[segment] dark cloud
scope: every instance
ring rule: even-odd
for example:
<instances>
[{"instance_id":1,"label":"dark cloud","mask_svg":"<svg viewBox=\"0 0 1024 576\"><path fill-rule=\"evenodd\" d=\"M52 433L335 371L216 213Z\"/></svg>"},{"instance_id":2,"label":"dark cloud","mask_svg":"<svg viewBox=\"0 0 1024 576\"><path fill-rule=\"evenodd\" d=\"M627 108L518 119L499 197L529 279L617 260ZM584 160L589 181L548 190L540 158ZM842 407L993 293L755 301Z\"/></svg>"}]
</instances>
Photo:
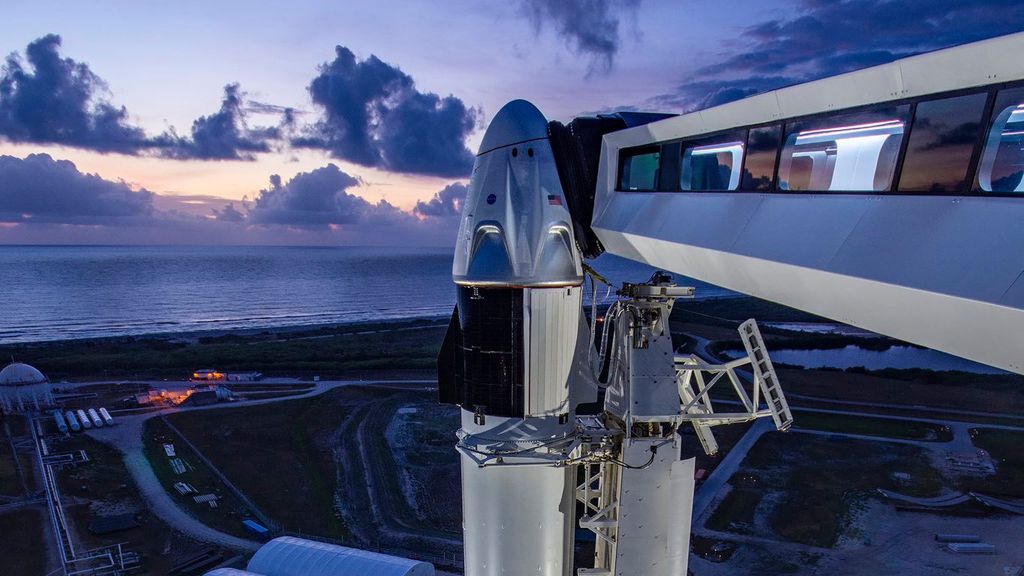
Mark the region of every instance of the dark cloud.
<instances>
[{"instance_id":1,"label":"dark cloud","mask_svg":"<svg viewBox=\"0 0 1024 576\"><path fill-rule=\"evenodd\" d=\"M232 202L219 197L158 194L80 171L70 161L56 160L43 153L21 158L0 155L0 242L59 243L71 242L189 244L218 243L245 244L393 244L451 245L456 229L450 218L456 215L466 187L456 182L408 212L385 201L369 202L352 191L363 183L332 164L299 174L284 183L278 175L271 176L269 188L260 191L255 201Z\"/></svg>"},{"instance_id":2,"label":"dark cloud","mask_svg":"<svg viewBox=\"0 0 1024 576\"><path fill-rule=\"evenodd\" d=\"M213 209L213 213L216 219L220 221L233 222L244 222L246 219L246 215L240 211L236 209L233 203L229 203L220 210Z\"/></svg>"},{"instance_id":3,"label":"dark cloud","mask_svg":"<svg viewBox=\"0 0 1024 576\"><path fill-rule=\"evenodd\" d=\"M465 176L472 168L473 154L465 147L465 140L476 126L477 112L453 96L443 97L418 91L412 78L397 68L373 56L359 62L349 49L337 45L335 60L320 66L320 74L310 83L309 92L314 104L322 113L321 119L310 127L305 135L294 140L294 145L327 149L334 157L366 166L372 166L394 171L441 176Z\"/></svg>"},{"instance_id":4,"label":"dark cloud","mask_svg":"<svg viewBox=\"0 0 1024 576\"><path fill-rule=\"evenodd\" d=\"M10 141L72 146L104 152L153 155L180 160L254 160L256 155L277 149L290 140L299 146L325 149L339 159L398 172L444 176L466 176L472 168L473 156L464 143L476 126L478 113L457 98L418 91L411 76L373 56L359 62L349 49L338 46L335 60L324 65L309 87L310 96L321 113L321 119L305 129L303 136L295 139L298 112L293 109L248 99L237 83L226 85L220 110L194 120L189 133L181 136L172 128L153 138L129 122L127 111L108 102L105 84L87 65L60 56L61 38L50 34L31 43L25 51L25 62L16 54L9 56L0 73L0 137ZM247 119L251 114L278 116L281 122L274 126L249 126Z\"/></svg>"},{"instance_id":5,"label":"dark cloud","mask_svg":"<svg viewBox=\"0 0 1024 576\"><path fill-rule=\"evenodd\" d=\"M130 124L126 110L115 106L105 99L106 87L87 65L60 56L61 38L56 35L47 35L29 44L25 52L25 62L16 54L9 55L0 71L0 136L14 142L51 143L82 147L104 152L120 152L132 154L151 146L142 129Z\"/></svg>"},{"instance_id":6,"label":"dark cloud","mask_svg":"<svg viewBox=\"0 0 1024 576\"><path fill-rule=\"evenodd\" d=\"M163 149L160 155L178 159L223 160L255 160L255 153L271 152L271 143L281 138L281 128L269 127L249 128L246 124L247 107L244 94L237 83L226 85L220 110L213 114L201 117L193 122L190 138L181 138L170 132L161 137ZM294 121L289 108L275 111L284 116L285 125ZM275 107L266 104L258 104L262 112L273 112Z\"/></svg>"},{"instance_id":7,"label":"dark cloud","mask_svg":"<svg viewBox=\"0 0 1024 576\"><path fill-rule=\"evenodd\" d=\"M659 96L654 101L676 105L686 111L723 103L768 90L885 63L914 54L1020 31L1024 26L1024 4L1017 0L989 0L970 2L952 0L804 0L795 17L769 20L747 28L740 36L741 49L725 54L696 71L697 81L688 80L672 93Z\"/></svg>"},{"instance_id":8,"label":"dark cloud","mask_svg":"<svg viewBox=\"0 0 1024 576\"><path fill-rule=\"evenodd\" d=\"M591 73L599 69L606 71L610 70L620 46L619 26L620 22L618 13L624 11L635 12L641 0L520 0L520 4L529 19L538 31L549 25L560 35L574 52L592 58Z\"/></svg>"},{"instance_id":9,"label":"dark cloud","mask_svg":"<svg viewBox=\"0 0 1024 576\"><path fill-rule=\"evenodd\" d=\"M81 173L71 161L55 160L47 154L34 154L22 159L10 156L0 156L0 222L88 224L100 224L115 225L120 223L147 220L153 215L153 193L146 190L135 190L125 183L108 181L96 175Z\"/></svg>"},{"instance_id":10,"label":"dark cloud","mask_svg":"<svg viewBox=\"0 0 1024 576\"><path fill-rule=\"evenodd\" d=\"M741 99L765 91L799 82L795 78L782 76L753 76L739 79L719 79L690 82L681 86L674 92L660 95L651 99L652 105L661 109L680 109L684 111L703 109Z\"/></svg>"},{"instance_id":11,"label":"dark cloud","mask_svg":"<svg viewBox=\"0 0 1024 576\"><path fill-rule=\"evenodd\" d=\"M938 138L924 147L925 150L935 150L947 147L955 147L974 144L978 137L979 126L979 122L967 122L958 124L950 130L941 132ZM916 120L915 121L914 130L918 130L919 126L924 123Z\"/></svg>"},{"instance_id":12,"label":"dark cloud","mask_svg":"<svg viewBox=\"0 0 1024 576\"><path fill-rule=\"evenodd\" d=\"M247 103L238 85L230 84L225 87L223 100L219 112L194 120L189 137L180 137L172 130L155 137L148 137L143 130L129 122L127 109L111 104L106 98L106 85L86 64L60 56L61 38L56 35L48 35L28 44L24 60L16 54L9 55L0 71L0 137L15 142L64 145L104 152L113 152L133 155L153 153L165 158L213 160L252 160L255 153L270 151L272 143L282 138L282 132L294 124L294 110L261 103ZM248 128L245 115L253 108L264 114L277 114L283 119L278 127Z\"/></svg>"},{"instance_id":13,"label":"dark cloud","mask_svg":"<svg viewBox=\"0 0 1024 576\"><path fill-rule=\"evenodd\" d=\"M245 104L245 113L266 114L280 115L286 117L293 118L298 112L292 108L253 100L247 100Z\"/></svg>"},{"instance_id":14,"label":"dark cloud","mask_svg":"<svg viewBox=\"0 0 1024 576\"><path fill-rule=\"evenodd\" d=\"M452 183L438 192L428 201L418 201L413 212L421 216L439 218L456 217L461 215L462 205L468 189L466 185L459 183Z\"/></svg>"},{"instance_id":15,"label":"dark cloud","mask_svg":"<svg viewBox=\"0 0 1024 576\"><path fill-rule=\"evenodd\" d=\"M349 193L349 189L360 185L359 179L346 173L333 164L307 172L300 173L283 185L279 175L273 175L270 180L271 187L261 190L249 212L249 221L258 224L271 224L302 228L317 228L371 223L392 222L411 218L409 214L382 200L376 204L371 203L359 196Z\"/></svg>"}]
</instances>

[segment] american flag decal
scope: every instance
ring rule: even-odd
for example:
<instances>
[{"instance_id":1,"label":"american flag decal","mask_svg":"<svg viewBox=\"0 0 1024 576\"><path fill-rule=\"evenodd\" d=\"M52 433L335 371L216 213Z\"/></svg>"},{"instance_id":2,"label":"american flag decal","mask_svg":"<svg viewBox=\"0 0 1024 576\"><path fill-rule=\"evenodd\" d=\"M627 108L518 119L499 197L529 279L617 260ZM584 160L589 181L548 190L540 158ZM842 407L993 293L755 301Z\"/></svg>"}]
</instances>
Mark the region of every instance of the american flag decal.
<instances>
[{"instance_id":1,"label":"american flag decal","mask_svg":"<svg viewBox=\"0 0 1024 576\"><path fill-rule=\"evenodd\" d=\"M555 195L548 195L547 197L549 205L555 205L562 206L563 202L561 196Z\"/></svg>"}]
</instances>

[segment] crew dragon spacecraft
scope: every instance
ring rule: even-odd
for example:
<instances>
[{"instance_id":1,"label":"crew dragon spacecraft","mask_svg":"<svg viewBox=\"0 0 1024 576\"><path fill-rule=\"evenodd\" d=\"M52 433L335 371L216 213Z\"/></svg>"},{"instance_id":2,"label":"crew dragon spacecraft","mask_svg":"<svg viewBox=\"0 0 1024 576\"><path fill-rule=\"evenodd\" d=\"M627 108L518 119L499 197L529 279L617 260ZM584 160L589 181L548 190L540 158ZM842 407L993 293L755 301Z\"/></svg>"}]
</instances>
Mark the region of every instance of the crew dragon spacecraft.
<instances>
[{"instance_id":1,"label":"crew dragon spacecraft","mask_svg":"<svg viewBox=\"0 0 1024 576\"><path fill-rule=\"evenodd\" d=\"M599 347L595 347L596 333L583 312L584 257L600 254L601 247L590 226L597 158L586 150L598 151L603 133L659 119L665 115L624 114L576 119L567 126L547 120L531 103L518 99L501 108L484 135L463 209L453 266L458 301L439 358L440 400L462 407L457 449L461 453L465 565L466 576L564 576L572 573L576 526L595 532L597 545L593 564L583 560L581 574L682 576L686 574L693 486L693 458L680 455L679 427L692 421L708 452L716 450L709 426L771 415L781 429L789 426L790 414L753 321L741 325L740 335L752 357L725 365L710 365L696 356L676 357L667 321L675 298L692 296L693 289L676 286L666 274L656 274L648 283L623 285L620 299L605 312ZM730 382L745 409L742 413L715 414L707 392L716 382ZM577 416L578 405L596 402L603 387L605 400L601 414ZM751 394L735 369L751 362Z\"/></svg>"}]
</instances>

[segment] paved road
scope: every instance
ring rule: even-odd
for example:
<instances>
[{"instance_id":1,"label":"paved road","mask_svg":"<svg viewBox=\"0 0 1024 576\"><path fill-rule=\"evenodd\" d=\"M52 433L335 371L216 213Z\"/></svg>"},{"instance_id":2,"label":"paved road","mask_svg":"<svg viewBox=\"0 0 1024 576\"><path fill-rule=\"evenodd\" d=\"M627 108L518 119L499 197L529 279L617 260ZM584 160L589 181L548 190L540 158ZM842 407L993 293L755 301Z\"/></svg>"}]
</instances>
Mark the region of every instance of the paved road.
<instances>
[{"instance_id":1,"label":"paved road","mask_svg":"<svg viewBox=\"0 0 1024 576\"><path fill-rule=\"evenodd\" d=\"M179 507L159 482L143 452L143 425L145 421L159 415L185 411L240 408L269 403L288 401L316 396L339 387L353 385L369 385L381 387L413 388L436 384L436 380L387 380L383 381L344 380L340 381L322 381L316 384L313 389L303 394L280 398L273 398L187 408L178 407L141 414L115 417L115 426L91 429L85 432L96 439L109 444L121 451L127 468L151 510L171 526L199 540L239 550L252 551L257 549L262 543L241 538L218 531L200 522Z\"/></svg>"}]
</instances>

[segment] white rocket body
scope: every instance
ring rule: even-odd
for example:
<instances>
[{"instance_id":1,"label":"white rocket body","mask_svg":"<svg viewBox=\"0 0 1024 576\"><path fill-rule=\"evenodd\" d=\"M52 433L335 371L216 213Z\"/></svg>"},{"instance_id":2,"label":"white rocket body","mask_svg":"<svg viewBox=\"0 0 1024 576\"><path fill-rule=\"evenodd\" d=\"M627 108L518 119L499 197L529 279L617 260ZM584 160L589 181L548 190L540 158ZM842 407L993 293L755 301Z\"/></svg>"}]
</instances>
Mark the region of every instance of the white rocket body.
<instances>
[{"instance_id":1,"label":"white rocket body","mask_svg":"<svg viewBox=\"0 0 1024 576\"><path fill-rule=\"evenodd\" d=\"M466 576L528 575L561 576L571 575L575 508L573 468L553 465L564 458L574 430L573 364L581 329L582 264L548 136L546 119L533 105L519 99L506 105L491 122L477 156L460 226L453 271L459 299L439 361L441 401L460 405L462 413L459 447L461 453Z\"/></svg>"}]
</instances>

